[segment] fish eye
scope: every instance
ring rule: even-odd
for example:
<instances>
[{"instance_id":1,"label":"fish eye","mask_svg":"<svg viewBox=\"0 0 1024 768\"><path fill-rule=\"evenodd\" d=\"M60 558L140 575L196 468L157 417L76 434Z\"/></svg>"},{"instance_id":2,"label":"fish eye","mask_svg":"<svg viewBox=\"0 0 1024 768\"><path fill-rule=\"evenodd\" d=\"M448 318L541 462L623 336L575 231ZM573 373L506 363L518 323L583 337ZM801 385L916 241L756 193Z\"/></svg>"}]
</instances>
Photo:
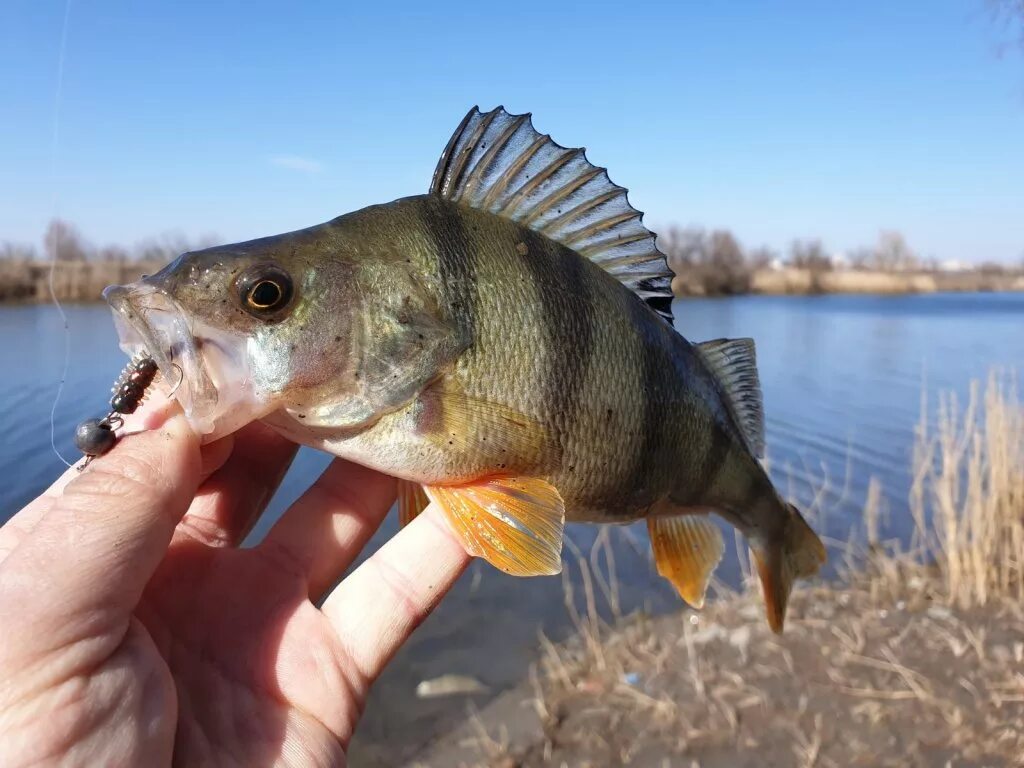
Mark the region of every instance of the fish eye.
<instances>
[{"instance_id":1,"label":"fish eye","mask_svg":"<svg viewBox=\"0 0 1024 768\"><path fill-rule=\"evenodd\" d=\"M247 300L249 305L253 308L262 310L272 308L281 300L283 293L281 286L277 283L270 279L264 279L251 288Z\"/></svg>"},{"instance_id":2,"label":"fish eye","mask_svg":"<svg viewBox=\"0 0 1024 768\"><path fill-rule=\"evenodd\" d=\"M241 275L236 282L241 306L249 313L264 320L275 316L290 304L293 293L293 283L288 273L278 266L264 264L249 270Z\"/></svg>"}]
</instances>

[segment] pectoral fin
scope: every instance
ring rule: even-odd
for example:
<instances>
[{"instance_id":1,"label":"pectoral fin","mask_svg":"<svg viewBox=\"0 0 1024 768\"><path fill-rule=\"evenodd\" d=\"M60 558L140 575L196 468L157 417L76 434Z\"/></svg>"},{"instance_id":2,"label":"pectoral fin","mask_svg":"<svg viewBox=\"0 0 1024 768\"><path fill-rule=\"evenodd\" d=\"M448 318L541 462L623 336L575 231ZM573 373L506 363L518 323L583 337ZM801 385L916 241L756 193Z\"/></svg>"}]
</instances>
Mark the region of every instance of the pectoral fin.
<instances>
[{"instance_id":1,"label":"pectoral fin","mask_svg":"<svg viewBox=\"0 0 1024 768\"><path fill-rule=\"evenodd\" d=\"M647 521L650 538L659 574L671 582L685 601L695 608L701 609L710 578L724 553L724 544L720 530L703 513L674 517L649 517Z\"/></svg>"},{"instance_id":2,"label":"pectoral fin","mask_svg":"<svg viewBox=\"0 0 1024 768\"><path fill-rule=\"evenodd\" d=\"M410 481L399 479L398 484L399 522L403 528L425 509L429 502L428 498L420 485Z\"/></svg>"},{"instance_id":3,"label":"pectoral fin","mask_svg":"<svg viewBox=\"0 0 1024 768\"><path fill-rule=\"evenodd\" d=\"M471 555L482 557L502 571L517 576L549 575L561 572L561 552L564 523L564 504L557 490L547 482L533 478L506 478L502 477L459 486L425 486L426 495L443 510L455 532Z\"/></svg>"},{"instance_id":4,"label":"pectoral fin","mask_svg":"<svg viewBox=\"0 0 1024 768\"><path fill-rule=\"evenodd\" d=\"M442 379L428 387L419 396L420 409L417 427L420 432L435 440L452 454L473 453L480 462L494 467L513 475L519 472L526 473L530 468L558 461L561 451L559 444L547 426L507 405L466 393L453 383Z\"/></svg>"}]
</instances>

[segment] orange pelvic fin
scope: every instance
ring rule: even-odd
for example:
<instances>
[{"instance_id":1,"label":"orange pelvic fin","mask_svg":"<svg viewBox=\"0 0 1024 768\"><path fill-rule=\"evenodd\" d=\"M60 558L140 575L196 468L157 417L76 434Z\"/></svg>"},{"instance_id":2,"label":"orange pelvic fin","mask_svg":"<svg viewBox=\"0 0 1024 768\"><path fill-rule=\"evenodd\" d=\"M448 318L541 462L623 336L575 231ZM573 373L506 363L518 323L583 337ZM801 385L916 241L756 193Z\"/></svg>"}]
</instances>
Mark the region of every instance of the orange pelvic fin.
<instances>
[{"instance_id":1,"label":"orange pelvic fin","mask_svg":"<svg viewBox=\"0 0 1024 768\"><path fill-rule=\"evenodd\" d=\"M426 495L443 510L454 531L462 541L468 553L485 559L498 569L517 576L551 575L561 572L561 552L564 523L564 504L557 490L547 482L533 478L503 478L489 479L461 486L425 486Z\"/></svg>"},{"instance_id":2,"label":"orange pelvic fin","mask_svg":"<svg viewBox=\"0 0 1024 768\"><path fill-rule=\"evenodd\" d=\"M400 479L398 483L399 523L403 528L425 509L429 502L428 498L420 485L414 482Z\"/></svg>"},{"instance_id":3,"label":"orange pelvic fin","mask_svg":"<svg viewBox=\"0 0 1024 768\"><path fill-rule=\"evenodd\" d=\"M671 582L685 601L696 609L702 608L708 583L724 552L724 544L721 532L711 521L706 514L695 513L687 515L668 517L648 517L647 521L649 534L659 574Z\"/></svg>"}]
</instances>

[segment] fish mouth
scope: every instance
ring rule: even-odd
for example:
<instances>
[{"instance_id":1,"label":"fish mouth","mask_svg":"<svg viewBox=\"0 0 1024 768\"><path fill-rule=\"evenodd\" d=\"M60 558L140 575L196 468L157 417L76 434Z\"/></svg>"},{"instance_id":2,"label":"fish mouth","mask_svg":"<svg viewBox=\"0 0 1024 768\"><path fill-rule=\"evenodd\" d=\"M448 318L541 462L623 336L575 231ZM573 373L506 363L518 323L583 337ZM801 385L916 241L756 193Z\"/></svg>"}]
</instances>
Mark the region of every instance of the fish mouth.
<instances>
[{"instance_id":1,"label":"fish mouth","mask_svg":"<svg viewBox=\"0 0 1024 768\"><path fill-rule=\"evenodd\" d=\"M217 387L207 372L201 349L203 341L195 336L185 313L170 295L158 286L143 281L123 286L109 286L102 295L112 309L121 349L130 356L145 354L155 360L167 388L179 402L192 426L202 435L214 432L219 397Z\"/></svg>"}]
</instances>

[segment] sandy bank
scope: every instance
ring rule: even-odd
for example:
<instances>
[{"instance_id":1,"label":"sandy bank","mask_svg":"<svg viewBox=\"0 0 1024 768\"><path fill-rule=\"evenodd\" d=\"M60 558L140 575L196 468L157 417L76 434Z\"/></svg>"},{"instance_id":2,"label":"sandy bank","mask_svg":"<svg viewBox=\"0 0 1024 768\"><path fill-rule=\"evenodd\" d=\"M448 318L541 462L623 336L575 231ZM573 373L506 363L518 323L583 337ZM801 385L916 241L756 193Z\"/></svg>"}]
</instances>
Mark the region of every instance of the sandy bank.
<instances>
[{"instance_id":1,"label":"sandy bank","mask_svg":"<svg viewBox=\"0 0 1024 768\"><path fill-rule=\"evenodd\" d=\"M1024 543L1024 414L1014 377L992 373L984 390L975 382L962 412L951 394L941 395L936 423L922 416L913 458L914 485L908 499L914 531L909 549L881 536L882 490L872 479L865 502L863 535L851 530L849 542L827 541L841 578L831 583L818 582L793 593L784 636L773 636L767 628L762 599L748 577L741 593L721 591L701 614L689 610L653 619L640 615L605 623L597 610L596 590L585 580L585 610L566 594L578 635L565 645L540 641L540 659L532 678L489 704L458 730L421 755L418 766L503 766L509 768L552 766L700 766L704 768L847 766L1024 766L1024 573L1019 562ZM579 567L599 584L615 583L613 564L599 580L598 559L579 557Z\"/></svg>"},{"instance_id":2,"label":"sandy bank","mask_svg":"<svg viewBox=\"0 0 1024 768\"><path fill-rule=\"evenodd\" d=\"M537 768L544 766L693 766L727 768L763 766L1007 766L1024 764L1024 610L1018 601L996 600L979 610L952 609L937 599L937 585L918 573L903 579L859 577L852 583L806 589L795 593L785 634L777 638L766 629L760 597L751 593L729 597L699 614L688 611L655 619L636 617L564 646L547 648L536 679L498 698L410 765L423 767L490 766Z\"/></svg>"}]
</instances>

